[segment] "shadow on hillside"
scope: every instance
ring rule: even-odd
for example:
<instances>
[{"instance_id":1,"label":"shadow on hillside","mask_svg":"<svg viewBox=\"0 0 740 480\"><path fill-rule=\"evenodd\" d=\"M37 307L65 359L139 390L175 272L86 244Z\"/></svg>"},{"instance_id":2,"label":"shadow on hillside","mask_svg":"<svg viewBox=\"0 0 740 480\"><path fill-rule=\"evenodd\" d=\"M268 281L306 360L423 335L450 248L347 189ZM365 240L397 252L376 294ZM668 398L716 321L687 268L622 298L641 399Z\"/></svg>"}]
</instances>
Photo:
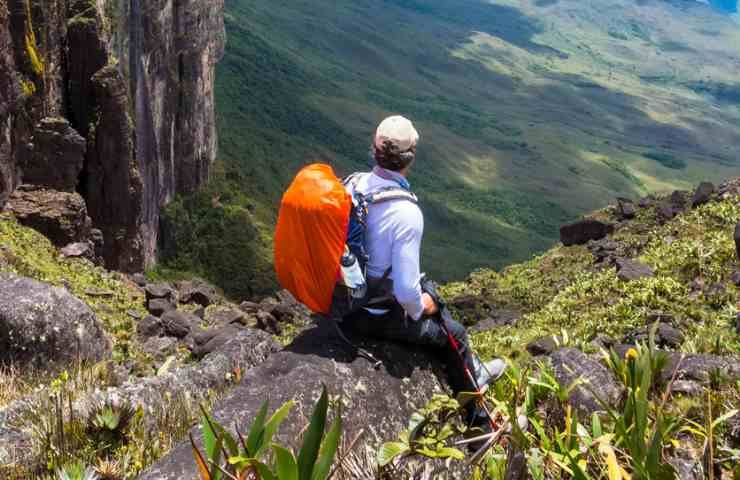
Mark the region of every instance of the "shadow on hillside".
<instances>
[{"instance_id":1,"label":"shadow on hillside","mask_svg":"<svg viewBox=\"0 0 740 480\"><path fill-rule=\"evenodd\" d=\"M514 7L473 0L462 1L456 0L445 0L433 2L428 2L417 0L387 0L387 2L420 14L429 15L438 20L444 20L458 25L468 30L479 31L500 38L509 43L532 53L556 55L567 58L567 55L549 46L538 44L533 41L534 36L543 32L544 28L542 22L525 14L520 10Z\"/></svg>"}]
</instances>

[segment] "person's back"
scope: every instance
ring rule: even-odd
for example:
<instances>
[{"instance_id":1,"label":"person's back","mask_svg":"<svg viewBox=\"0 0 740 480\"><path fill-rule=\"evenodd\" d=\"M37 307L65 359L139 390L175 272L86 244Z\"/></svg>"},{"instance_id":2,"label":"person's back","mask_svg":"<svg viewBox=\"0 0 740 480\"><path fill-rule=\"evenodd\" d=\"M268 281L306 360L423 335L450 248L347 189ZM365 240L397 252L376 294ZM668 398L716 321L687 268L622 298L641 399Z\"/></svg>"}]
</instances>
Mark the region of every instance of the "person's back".
<instances>
[{"instance_id":1,"label":"person's back","mask_svg":"<svg viewBox=\"0 0 740 480\"><path fill-rule=\"evenodd\" d=\"M404 198L370 205L368 209L366 237L366 247L369 258L367 266L368 277L378 279L386 277L393 283L393 295L411 318L418 319L423 312L424 308L420 283L421 273L419 269L420 261L419 255L424 226L423 214L417 204ZM359 176L354 188L365 196L386 189L409 189L408 183L397 173L376 167L373 171Z\"/></svg>"}]
</instances>

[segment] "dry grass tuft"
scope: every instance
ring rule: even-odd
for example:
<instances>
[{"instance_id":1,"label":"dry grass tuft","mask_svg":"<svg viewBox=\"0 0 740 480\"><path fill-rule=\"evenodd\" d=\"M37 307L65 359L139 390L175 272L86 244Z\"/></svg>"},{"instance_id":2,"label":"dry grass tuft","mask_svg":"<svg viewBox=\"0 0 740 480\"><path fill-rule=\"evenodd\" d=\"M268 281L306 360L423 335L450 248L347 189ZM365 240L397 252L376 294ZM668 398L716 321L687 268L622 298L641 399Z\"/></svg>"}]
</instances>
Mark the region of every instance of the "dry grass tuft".
<instances>
[{"instance_id":1,"label":"dry grass tuft","mask_svg":"<svg viewBox=\"0 0 740 480\"><path fill-rule=\"evenodd\" d=\"M27 374L23 375L15 366L0 366L0 410L12 402L30 394L34 390L34 385Z\"/></svg>"}]
</instances>

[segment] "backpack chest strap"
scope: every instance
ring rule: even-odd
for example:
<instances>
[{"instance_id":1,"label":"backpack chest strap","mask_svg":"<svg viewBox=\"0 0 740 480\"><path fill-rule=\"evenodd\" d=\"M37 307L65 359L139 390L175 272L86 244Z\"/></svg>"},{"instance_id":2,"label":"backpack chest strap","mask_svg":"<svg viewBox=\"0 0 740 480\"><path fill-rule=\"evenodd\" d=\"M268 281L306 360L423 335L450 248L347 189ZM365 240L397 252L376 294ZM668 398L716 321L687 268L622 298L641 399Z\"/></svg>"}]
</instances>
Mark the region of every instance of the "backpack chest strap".
<instances>
[{"instance_id":1,"label":"backpack chest strap","mask_svg":"<svg viewBox=\"0 0 740 480\"><path fill-rule=\"evenodd\" d=\"M400 188L393 187L389 187L373 192L364 197L368 205L381 203L394 200L407 200L417 204L418 200L417 196L411 192Z\"/></svg>"}]
</instances>

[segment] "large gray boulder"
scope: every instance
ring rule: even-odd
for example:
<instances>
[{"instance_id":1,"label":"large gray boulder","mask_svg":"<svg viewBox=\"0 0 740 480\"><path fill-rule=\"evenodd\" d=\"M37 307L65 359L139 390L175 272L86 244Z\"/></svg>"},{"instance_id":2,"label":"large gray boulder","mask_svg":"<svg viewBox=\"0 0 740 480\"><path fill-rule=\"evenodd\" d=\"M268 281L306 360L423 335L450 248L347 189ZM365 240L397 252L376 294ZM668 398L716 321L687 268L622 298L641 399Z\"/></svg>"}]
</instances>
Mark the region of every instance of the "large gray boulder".
<instances>
[{"instance_id":1,"label":"large gray boulder","mask_svg":"<svg viewBox=\"0 0 740 480\"><path fill-rule=\"evenodd\" d=\"M734 382L740 380L740 356L722 356L707 354L684 354L677 352L668 352L668 361L660 374L660 381L667 384L675 375L675 379L695 383L702 386L710 386L713 376L720 375L725 381Z\"/></svg>"},{"instance_id":2,"label":"large gray boulder","mask_svg":"<svg viewBox=\"0 0 740 480\"><path fill-rule=\"evenodd\" d=\"M569 395L568 402L578 411L582 418L588 418L595 412L604 410L601 401L616 409L621 402L624 392L624 388L610 369L597 359L587 355L578 349L570 348L562 348L549 355L556 379L560 385L566 388L580 378L583 383L574 388Z\"/></svg>"},{"instance_id":3,"label":"large gray boulder","mask_svg":"<svg viewBox=\"0 0 740 480\"><path fill-rule=\"evenodd\" d=\"M643 263L634 260L622 258L617 258L616 263L617 275L620 280L625 281L630 281L653 277L655 274L651 267Z\"/></svg>"},{"instance_id":4,"label":"large gray boulder","mask_svg":"<svg viewBox=\"0 0 740 480\"><path fill-rule=\"evenodd\" d=\"M110 353L110 342L104 332L102 325L88 306L65 289L8 273L0 273L0 363L13 363L17 365L29 365L43 369L64 367L80 360L96 362L104 358Z\"/></svg>"},{"instance_id":5,"label":"large gray boulder","mask_svg":"<svg viewBox=\"0 0 740 480\"><path fill-rule=\"evenodd\" d=\"M381 359L382 365L376 370L368 360L358 357L327 326L318 326L305 332L283 351L273 355L264 363L246 373L244 380L226 397L216 404L212 415L223 425L232 428L236 422L242 430L246 429L266 399L270 400L271 411L292 398L298 404L278 434L278 441L295 446L324 383L332 395L339 395L343 404L344 440L353 439L360 431L365 430L357 447L368 445L376 447L384 441L392 440L407 424L410 414L416 409L426 404L433 393L441 388L432 356L412 347L386 342L369 342L362 345ZM145 480L188 480L198 478L189 442L184 441L140 477ZM198 427L191 432L199 442L202 435Z\"/></svg>"}]
</instances>

